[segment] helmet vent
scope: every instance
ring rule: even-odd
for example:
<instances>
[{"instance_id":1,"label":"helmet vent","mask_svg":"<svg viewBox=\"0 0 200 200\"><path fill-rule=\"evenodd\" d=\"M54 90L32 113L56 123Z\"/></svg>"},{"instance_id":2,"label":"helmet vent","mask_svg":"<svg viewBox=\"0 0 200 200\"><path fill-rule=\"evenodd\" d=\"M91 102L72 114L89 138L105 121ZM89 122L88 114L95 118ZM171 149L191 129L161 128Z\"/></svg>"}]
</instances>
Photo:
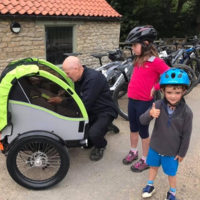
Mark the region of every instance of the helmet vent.
<instances>
[{"instance_id":1,"label":"helmet vent","mask_svg":"<svg viewBox=\"0 0 200 200\"><path fill-rule=\"evenodd\" d=\"M169 75L167 74L165 74L165 78L169 78Z\"/></svg>"},{"instance_id":2,"label":"helmet vent","mask_svg":"<svg viewBox=\"0 0 200 200\"><path fill-rule=\"evenodd\" d=\"M182 76L182 74L180 74L179 73L178 78L181 78Z\"/></svg>"},{"instance_id":3,"label":"helmet vent","mask_svg":"<svg viewBox=\"0 0 200 200\"><path fill-rule=\"evenodd\" d=\"M176 74L174 73L172 73L171 76L171 78L175 78Z\"/></svg>"}]
</instances>

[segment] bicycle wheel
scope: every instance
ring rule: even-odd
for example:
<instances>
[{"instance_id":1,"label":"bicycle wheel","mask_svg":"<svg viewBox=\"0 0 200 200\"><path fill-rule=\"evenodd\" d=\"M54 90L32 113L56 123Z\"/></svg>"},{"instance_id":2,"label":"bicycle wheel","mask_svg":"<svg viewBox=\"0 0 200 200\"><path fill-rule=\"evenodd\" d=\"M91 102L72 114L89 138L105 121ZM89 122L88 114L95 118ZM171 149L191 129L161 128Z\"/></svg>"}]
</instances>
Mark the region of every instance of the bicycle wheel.
<instances>
[{"instance_id":1,"label":"bicycle wheel","mask_svg":"<svg viewBox=\"0 0 200 200\"><path fill-rule=\"evenodd\" d=\"M16 142L12 147L9 152L7 158L7 168L10 175L13 179L16 182L20 185L26 188L35 190L39 190L48 188L60 182L66 175L68 171L69 167L69 156L66 147L62 145L53 139L48 137L42 136L28 136L30 137L25 137Z\"/></svg>"},{"instance_id":2,"label":"bicycle wheel","mask_svg":"<svg viewBox=\"0 0 200 200\"><path fill-rule=\"evenodd\" d=\"M191 68L194 72L196 76L198 81L195 81L197 82L193 85L195 86L199 83L200 75L200 61L196 58L190 58L185 64Z\"/></svg>"},{"instance_id":3,"label":"bicycle wheel","mask_svg":"<svg viewBox=\"0 0 200 200\"><path fill-rule=\"evenodd\" d=\"M114 91L113 93L113 97L114 101L117 106L118 112L118 114L126 120L128 120L128 98L127 93L128 83L124 81L120 83ZM154 95L154 100L158 100L161 99L161 93L160 91L156 91ZM121 94L123 93L124 95L122 96Z\"/></svg>"},{"instance_id":4,"label":"bicycle wheel","mask_svg":"<svg viewBox=\"0 0 200 200\"><path fill-rule=\"evenodd\" d=\"M197 79L195 74L193 70L188 66L183 64L175 64L171 66L173 67L171 68L178 68L184 70L188 75L190 80L190 84L187 91L184 95L186 95L190 93L194 87L196 83Z\"/></svg>"},{"instance_id":5,"label":"bicycle wheel","mask_svg":"<svg viewBox=\"0 0 200 200\"><path fill-rule=\"evenodd\" d=\"M154 99L155 101L161 99L162 98L161 93L160 91L156 91L154 95Z\"/></svg>"},{"instance_id":6,"label":"bicycle wheel","mask_svg":"<svg viewBox=\"0 0 200 200\"><path fill-rule=\"evenodd\" d=\"M118 113L118 114L126 120L128 120L128 101L127 92L128 84L125 80L121 82L116 88L113 93L113 99L116 105L117 105Z\"/></svg>"}]
</instances>

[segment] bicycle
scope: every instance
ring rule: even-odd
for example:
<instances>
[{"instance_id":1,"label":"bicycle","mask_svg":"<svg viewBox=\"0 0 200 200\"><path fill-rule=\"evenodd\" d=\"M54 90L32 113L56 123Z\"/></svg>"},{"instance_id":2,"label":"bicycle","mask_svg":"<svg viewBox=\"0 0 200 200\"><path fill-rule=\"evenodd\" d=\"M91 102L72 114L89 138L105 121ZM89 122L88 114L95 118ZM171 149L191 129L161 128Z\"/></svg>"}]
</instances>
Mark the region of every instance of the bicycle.
<instances>
[{"instance_id":1,"label":"bicycle","mask_svg":"<svg viewBox=\"0 0 200 200\"><path fill-rule=\"evenodd\" d=\"M129 78L127 82L125 79L116 87L116 88L113 93L113 98L115 103L116 103L118 110L119 115L125 119L128 120L128 98L127 93L128 85L130 80ZM190 84L186 93L184 94L186 95L190 93L194 87L197 81L198 82L200 79L200 75L197 80L194 71L189 67L185 65L181 64L177 64L175 65L171 65L171 67L178 68L182 69L188 73L190 80ZM156 100L161 99L161 93L160 91L156 91L154 95L154 99ZM120 95L122 93L125 95Z\"/></svg>"}]
</instances>

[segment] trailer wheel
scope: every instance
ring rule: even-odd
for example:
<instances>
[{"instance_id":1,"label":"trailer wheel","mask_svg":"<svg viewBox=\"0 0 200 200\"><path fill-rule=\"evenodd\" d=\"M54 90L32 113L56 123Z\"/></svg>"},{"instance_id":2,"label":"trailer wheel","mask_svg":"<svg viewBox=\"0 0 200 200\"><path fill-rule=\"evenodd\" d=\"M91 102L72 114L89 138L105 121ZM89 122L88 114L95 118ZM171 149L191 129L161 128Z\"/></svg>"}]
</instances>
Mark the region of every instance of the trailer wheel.
<instances>
[{"instance_id":1,"label":"trailer wheel","mask_svg":"<svg viewBox=\"0 0 200 200\"><path fill-rule=\"evenodd\" d=\"M66 146L65 146L52 138L40 135L42 136L37 136L25 137L17 141L8 152L7 161L7 168L10 175L13 179L17 183L22 186L29 189L38 190L46 189L60 182L66 175L68 171L70 163L69 160L69 155Z\"/></svg>"}]
</instances>

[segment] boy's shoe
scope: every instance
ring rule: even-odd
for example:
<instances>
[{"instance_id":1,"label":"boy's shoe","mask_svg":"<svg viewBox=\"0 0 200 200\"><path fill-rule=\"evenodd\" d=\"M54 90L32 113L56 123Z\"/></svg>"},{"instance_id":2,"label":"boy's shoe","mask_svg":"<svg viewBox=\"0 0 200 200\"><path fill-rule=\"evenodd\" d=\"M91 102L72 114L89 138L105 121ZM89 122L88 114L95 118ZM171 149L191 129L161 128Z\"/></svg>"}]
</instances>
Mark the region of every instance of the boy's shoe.
<instances>
[{"instance_id":1,"label":"boy's shoe","mask_svg":"<svg viewBox=\"0 0 200 200\"><path fill-rule=\"evenodd\" d=\"M167 194L166 199L164 200L178 200L173 194L168 191Z\"/></svg>"},{"instance_id":2,"label":"boy's shoe","mask_svg":"<svg viewBox=\"0 0 200 200\"><path fill-rule=\"evenodd\" d=\"M128 155L123 159L123 164L127 165L132 163L134 160L138 159L138 151L135 153L131 151L130 151Z\"/></svg>"},{"instance_id":3,"label":"boy's shoe","mask_svg":"<svg viewBox=\"0 0 200 200\"><path fill-rule=\"evenodd\" d=\"M141 172L145 170L150 168L149 164L148 166L147 164L141 157L140 160L138 162L131 166L131 170L134 172Z\"/></svg>"},{"instance_id":4,"label":"boy's shoe","mask_svg":"<svg viewBox=\"0 0 200 200\"><path fill-rule=\"evenodd\" d=\"M106 147L102 148L97 148L95 147L92 151L90 157L91 160L93 161L97 161L101 159L102 159L105 148Z\"/></svg>"},{"instance_id":5,"label":"boy's shoe","mask_svg":"<svg viewBox=\"0 0 200 200\"><path fill-rule=\"evenodd\" d=\"M147 187L143 188L143 192L142 197L145 198L151 197L155 191L155 189L153 185L151 186L152 185L147 185L145 186Z\"/></svg>"}]
</instances>

